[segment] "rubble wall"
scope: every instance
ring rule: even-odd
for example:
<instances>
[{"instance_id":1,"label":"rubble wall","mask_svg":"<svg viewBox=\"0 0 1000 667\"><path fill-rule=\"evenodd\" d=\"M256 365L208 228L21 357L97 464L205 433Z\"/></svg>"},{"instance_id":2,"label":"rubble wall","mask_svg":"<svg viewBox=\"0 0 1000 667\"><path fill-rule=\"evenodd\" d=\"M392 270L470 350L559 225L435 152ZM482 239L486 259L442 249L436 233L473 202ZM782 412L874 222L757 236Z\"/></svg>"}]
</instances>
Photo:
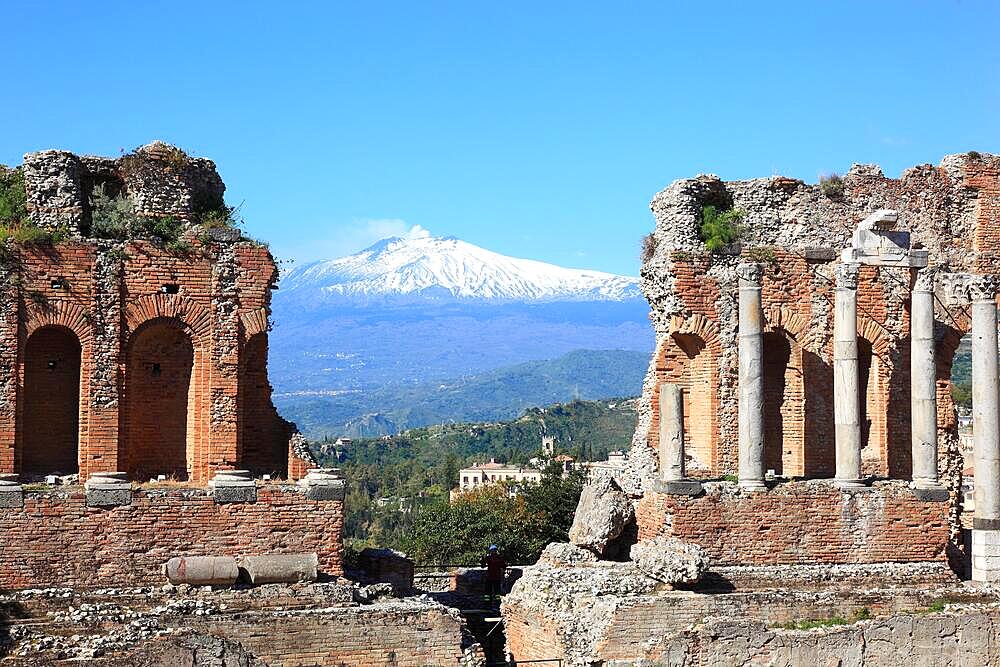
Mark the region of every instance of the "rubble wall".
<instances>
[{"instance_id":1,"label":"rubble wall","mask_svg":"<svg viewBox=\"0 0 1000 667\"><path fill-rule=\"evenodd\" d=\"M545 568L527 575L526 585L520 583L502 605L508 650L517 661L562 659L567 666L609 665L662 664L750 664L750 661L696 661L700 644L684 647L683 638L719 639L718 635L700 630L720 620L755 627L759 634L738 638L751 646L765 645L764 637L775 627L807 621L849 623L857 629L867 623L882 624L896 614L922 615L943 607L943 601L969 609L974 605L996 605L995 593L971 590L955 583L915 586L907 580L913 568L903 565L881 566L882 572L870 572L870 585L856 585L869 574L854 572L855 586L838 587L836 575L832 583L811 592L800 588L726 592L693 590L666 590L630 585L624 580L631 575L624 564L612 590L608 590L605 575L587 568ZM946 650L947 637L938 644L928 637L926 649L935 654ZM897 587L883 585L877 576L881 573L902 581ZM775 664L826 664L806 660ZM720 639L712 651L723 651L726 643ZM868 658L878 660L877 650L870 653ZM856 622L866 616L877 620ZM822 572L814 571L811 576L822 577ZM572 592L572 599L559 597Z\"/></svg>"},{"instance_id":2,"label":"rubble wall","mask_svg":"<svg viewBox=\"0 0 1000 667\"><path fill-rule=\"evenodd\" d=\"M912 562L945 560L949 534L949 502L921 502L902 481L878 482L871 488L843 491L824 481L784 483L764 492L748 493L731 483L708 483L705 495L697 497L664 494L648 491L638 503L636 514L640 541L666 534L699 545L707 551L713 566L836 563Z\"/></svg>"},{"instance_id":3,"label":"rubble wall","mask_svg":"<svg viewBox=\"0 0 1000 667\"><path fill-rule=\"evenodd\" d=\"M762 296L765 316L765 375L772 390L765 407L767 467L784 477L829 477L833 475L832 314L834 267L858 223L878 208L899 210L898 229L910 231L913 246L927 248L931 264L940 272L1000 274L1000 241L995 218L1000 206L1000 157L973 153L948 156L938 166L924 165L906 170L898 179L888 178L875 166L855 165L843 179L842 193L825 195L820 186L782 177L726 182L712 175L680 180L654 196L650 206L657 221L641 271L641 286L650 304L657 344L644 385L625 487L638 496L655 475L658 438L658 384L665 381L678 382L684 388L688 474L705 478L737 472L737 370L736 265L743 260L763 264ZM861 341L865 375L863 472L870 475L906 478L910 472L908 317L911 268L864 266L858 284L858 334ZM941 467L954 476L954 419L949 387L952 358L961 336L969 330L968 305L939 280L935 283ZM710 254L698 234L703 206L742 210L740 242Z\"/></svg>"},{"instance_id":4,"label":"rubble wall","mask_svg":"<svg viewBox=\"0 0 1000 667\"><path fill-rule=\"evenodd\" d=\"M287 614L276 612L248 613L190 623L199 631L236 641L256 657L275 667L306 665L326 665L338 667L451 667L464 664L465 647L470 641L463 633L463 622L457 612L440 607L433 608L381 605L377 608L346 608Z\"/></svg>"},{"instance_id":5,"label":"rubble wall","mask_svg":"<svg viewBox=\"0 0 1000 667\"><path fill-rule=\"evenodd\" d=\"M84 587L164 584L163 565L170 557L192 555L226 555L235 557L260 554L317 552L320 571L327 575L340 575L343 571L342 537L343 501L312 501L295 487L260 486L256 502L217 504L204 488L165 487L134 490L131 504L117 507L88 507L83 490L41 492L25 491L23 508L3 508L0 512L0 588L52 586Z\"/></svg>"}]
</instances>

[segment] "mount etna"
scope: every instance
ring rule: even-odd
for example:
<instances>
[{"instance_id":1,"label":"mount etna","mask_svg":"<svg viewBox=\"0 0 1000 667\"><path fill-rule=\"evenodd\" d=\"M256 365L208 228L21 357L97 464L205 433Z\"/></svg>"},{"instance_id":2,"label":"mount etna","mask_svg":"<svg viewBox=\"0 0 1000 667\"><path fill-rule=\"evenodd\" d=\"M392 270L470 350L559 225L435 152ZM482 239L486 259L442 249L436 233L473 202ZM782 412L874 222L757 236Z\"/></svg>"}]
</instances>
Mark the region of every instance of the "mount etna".
<instances>
[{"instance_id":1,"label":"mount etna","mask_svg":"<svg viewBox=\"0 0 1000 667\"><path fill-rule=\"evenodd\" d=\"M595 399L638 394L653 341L647 306L635 278L594 271L573 269L501 255L457 239L422 236L385 239L354 255L304 264L283 274L273 301L274 326L270 362L276 401L283 413L311 435L376 435L443 421L489 420L514 417L524 408L577 398Z\"/></svg>"}]
</instances>

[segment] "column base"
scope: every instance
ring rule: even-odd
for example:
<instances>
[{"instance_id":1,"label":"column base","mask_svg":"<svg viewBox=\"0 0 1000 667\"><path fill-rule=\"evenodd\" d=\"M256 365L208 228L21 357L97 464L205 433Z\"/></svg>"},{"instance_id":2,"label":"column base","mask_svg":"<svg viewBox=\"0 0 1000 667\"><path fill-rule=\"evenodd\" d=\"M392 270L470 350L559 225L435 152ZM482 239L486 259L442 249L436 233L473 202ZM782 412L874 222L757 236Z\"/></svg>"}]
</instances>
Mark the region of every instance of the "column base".
<instances>
[{"instance_id":1,"label":"column base","mask_svg":"<svg viewBox=\"0 0 1000 667\"><path fill-rule=\"evenodd\" d=\"M740 488L750 491L766 491L767 487L763 480L757 479L751 479L747 480L741 479L737 482Z\"/></svg>"},{"instance_id":2,"label":"column base","mask_svg":"<svg viewBox=\"0 0 1000 667\"><path fill-rule=\"evenodd\" d=\"M666 494L696 496L702 494L703 488L700 482L693 480L655 480L653 484L653 491Z\"/></svg>"},{"instance_id":3,"label":"column base","mask_svg":"<svg viewBox=\"0 0 1000 667\"><path fill-rule=\"evenodd\" d=\"M833 483L837 488L844 489L852 489L865 488L867 485L865 481L860 479L835 479Z\"/></svg>"},{"instance_id":4,"label":"column base","mask_svg":"<svg viewBox=\"0 0 1000 667\"><path fill-rule=\"evenodd\" d=\"M986 583L1000 581L1000 530L972 529L972 581Z\"/></svg>"},{"instance_id":5,"label":"column base","mask_svg":"<svg viewBox=\"0 0 1000 667\"><path fill-rule=\"evenodd\" d=\"M918 500L925 502L945 502L949 500L950 496L948 490L939 484L920 482L914 482L911 486L911 491Z\"/></svg>"}]
</instances>

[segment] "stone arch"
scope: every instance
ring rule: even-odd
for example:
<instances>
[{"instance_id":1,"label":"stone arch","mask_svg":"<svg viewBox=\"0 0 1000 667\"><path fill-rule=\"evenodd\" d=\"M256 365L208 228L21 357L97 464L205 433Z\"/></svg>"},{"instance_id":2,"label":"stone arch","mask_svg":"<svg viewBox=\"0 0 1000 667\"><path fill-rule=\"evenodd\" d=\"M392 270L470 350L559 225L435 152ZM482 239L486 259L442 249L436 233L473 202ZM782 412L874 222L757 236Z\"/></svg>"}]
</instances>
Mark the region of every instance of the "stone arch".
<instances>
[{"instance_id":1,"label":"stone arch","mask_svg":"<svg viewBox=\"0 0 1000 667\"><path fill-rule=\"evenodd\" d=\"M211 313L208 308L184 296L158 293L141 297L129 302L125 309L125 321L128 331L134 332L146 322L160 318L175 319L187 326L193 338L200 340L208 336L211 329Z\"/></svg>"},{"instance_id":2,"label":"stone arch","mask_svg":"<svg viewBox=\"0 0 1000 667\"><path fill-rule=\"evenodd\" d=\"M189 323L173 316L155 316L131 328L123 353L124 400L121 414L120 465L133 479L142 480L162 474L182 480L190 478L209 435L203 424L207 415L207 375L209 366L203 338Z\"/></svg>"},{"instance_id":3,"label":"stone arch","mask_svg":"<svg viewBox=\"0 0 1000 667\"><path fill-rule=\"evenodd\" d=\"M26 472L24 457L25 445L31 446L35 435L46 432L45 427L39 428L32 416L41 414L37 411L38 401L31 399L27 392L32 392L30 379L33 350L29 350L28 344L37 332L50 327L64 331L66 335L74 338L79 350L73 352L71 364L78 367L75 371L78 378L76 391L69 409L76 424L74 448L77 452L74 465L60 467L80 470L89 449L89 432L91 417L91 408L89 400L94 333L90 311L78 304L58 300L44 303L30 302L25 304L23 326L19 357L20 371L20 388L22 400L18 401L15 437L15 453L18 469ZM62 414L70 403L68 386L72 381L68 380L64 388L65 394L58 402ZM25 408L25 403L30 403L29 412ZM28 468L33 467L29 455ZM57 402L46 402L53 407ZM46 426L55 426L53 422ZM46 472L57 472L53 469Z\"/></svg>"},{"instance_id":4,"label":"stone arch","mask_svg":"<svg viewBox=\"0 0 1000 667\"><path fill-rule=\"evenodd\" d=\"M30 304L26 310L25 327L26 335L29 336L41 327L50 326L60 326L72 331L82 346L89 346L93 339L93 328L91 322L92 317L90 312L78 304L62 302L51 304Z\"/></svg>"},{"instance_id":5,"label":"stone arch","mask_svg":"<svg viewBox=\"0 0 1000 667\"><path fill-rule=\"evenodd\" d=\"M764 355L771 368L765 368L765 466L787 477L828 477L833 475L835 465L833 453L833 376L832 365L823 353L821 341L814 333L809 317L784 306L772 306L765 311ZM775 357L779 345L788 349Z\"/></svg>"},{"instance_id":6,"label":"stone arch","mask_svg":"<svg viewBox=\"0 0 1000 667\"><path fill-rule=\"evenodd\" d=\"M86 396L81 389L83 349L77 334L70 328L61 324L43 324L33 327L24 344L22 367L22 399L19 403L20 427L21 472L28 475L71 474L79 471L81 446L81 407L86 404Z\"/></svg>"},{"instance_id":7,"label":"stone arch","mask_svg":"<svg viewBox=\"0 0 1000 667\"><path fill-rule=\"evenodd\" d=\"M692 476L709 476L718 472L720 431L719 416L719 339L717 326L702 315L695 315L689 318L674 317L671 321L671 332L660 341L655 368L656 382L651 399L653 416L648 441L655 451L659 443L659 386L663 381L681 385L684 401L685 452L689 462L688 473Z\"/></svg>"},{"instance_id":8,"label":"stone arch","mask_svg":"<svg viewBox=\"0 0 1000 667\"><path fill-rule=\"evenodd\" d=\"M267 332L270 328L269 323L268 312L266 308L259 308L245 313L240 316L241 324L245 340L249 341L255 335Z\"/></svg>"}]
</instances>

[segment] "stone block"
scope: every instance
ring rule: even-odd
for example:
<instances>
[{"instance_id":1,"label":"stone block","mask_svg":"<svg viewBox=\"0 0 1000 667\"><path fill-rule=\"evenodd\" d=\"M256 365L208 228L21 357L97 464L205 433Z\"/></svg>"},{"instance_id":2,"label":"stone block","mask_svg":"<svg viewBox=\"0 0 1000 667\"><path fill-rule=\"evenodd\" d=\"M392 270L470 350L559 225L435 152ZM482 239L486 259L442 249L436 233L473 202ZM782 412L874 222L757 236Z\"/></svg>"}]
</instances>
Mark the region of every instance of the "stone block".
<instances>
[{"instance_id":1,"label":"stone block","mask_svg":"<svg viewBox=\"0 0 1000 667\"><path fill-rule=\"evenodd\" d=\"M336 468L313 468L308 471L306 476L297 483L306 490L306 497L311 500L326 501L338 501L344 499L345 489L345 481L342 473Z\"/></svg>"},{"instance_id":2,"label":"stone block","mask_svg":"<svg viewBox=\"0 0 1000 667\"><path fill-rule=\"evenodd\" d=\"M239 564L246 572L251 582L256 585L270 583L292 583L302 581L315 581L318 577L318 556L315 552L306 554L278 554L244 557Z\"/></svg>"},{"instance_id":3,"label":"stone block","mask_svg":"<svg viewBox=\"0 0 1000 667\"><path fill-rule=\"evenodd\" d=\"M656 480L653 484L653 489L655 492L668 494L679 495L697 496L703 493L703 488L700 482L693 480L676 480L670 481Z\"/></svg>"},{"instance_id":4,"label":"stone block","mask_svg":"<svg viewBox=\"0 0 1000 667\"><path fill-rule=\"evenodd\" d=\"M923 488L915 487L910 490L916 498L924 502L947 502L950 497L948 490L943 487L933 487Z\"/></svg>"},{"instance_id":5,"label":"stone block","mask_svg":"<svg viewBox=\"0 0 1000 667\"><path fill-rule=\"evenodd\" d=\"M18 481L19 477L17 474L8 473L0 474L0 508L19 508L23 507L23 490Z\"/></svg>"},{"instance_id":6,"label":"stone block","mask_svg":"<svg viewBox=\"0 0 1000 667\"><path fill-rule=\"evenodd\" d=\"M117 471L113 472L103 472L93 473L84 485L85 489L87 506L96 507L107 507L127 505L132 504L132 489L126 473Z\"/></svg>"},{"instance_id":7,"label":"stone block","mask_svg":"<svg viewBox=\"0 0 1000 667\"><path fill-rule=\"evenodd\" d=\"M570 543L589 549L599 555L603 555L610 544L622 534L627 526L634 521L635 517L632 502L614 480L606 477L584 486L569 533Z\"/></svg>"},{"instance_id":8,"label":"stone block","mask_svg":"<svg viewBox=\"0 0 1000 667\"><path fill-rule=\"evenodd\" d=\"M132 493L131 488L120 488L116 489L86 489L86 498L87 506L96 507L103 507L131 505L132 499Z\"/></svg>"},{"instance_id":9,"label":"stone block","mask_svg":"<svg viewBox=\"0 0 1000 667\"><path fill-rule=\"evenodd\" d=\"M171 558L164 566L164 573L170 582L175 585L183 584L198 585L233 585L239 577L239 570L235 558L227 556L188 556Z\"/></svg>"},{"instance_id":10,"label":"stone block","mask_svg":"<svg viewBox=\"0 0 1000 667\"><path fill-rule=\"evenodd\" d=\"M0 508L19 508L23 507L23 492L19 490L15 491L9 491L4 489L0 489Z\"/></svg>"},{"instance_id":11,"label":"stone block","mask_svg":"<svg viewBox=\"0 0 1000 667\"><path fill-rule=\"evenodd\" d=\"M256 502L257 498L256 485L249 471L245 470L223 470L217 472L209 482L209 487L216 503L239 503Z\"/></svg>"},{"instance_id":12,"label":"stone block","mask_svg":"<svg viewBox=\"0 0 1000 667\"><path fill-rule=\"evenodd\" d=\"M235 486L231 487L217 487L212 490L212 495L216 503L249 503L256 502L257 498L257 491L255 486Z\"/></svg>"},{"instance_id":13,"label":"stone block","mask_svg":"<svg viewBox=\"0 0 1000 667\"><path fill-rule=\"evenodd\" d=\"M307 488L306 493L306 497L311 500L326 501L332 501L343 500L345 495L345 485L342 481L336 485L312 485Z\"/></svg>"}]
</instances>

